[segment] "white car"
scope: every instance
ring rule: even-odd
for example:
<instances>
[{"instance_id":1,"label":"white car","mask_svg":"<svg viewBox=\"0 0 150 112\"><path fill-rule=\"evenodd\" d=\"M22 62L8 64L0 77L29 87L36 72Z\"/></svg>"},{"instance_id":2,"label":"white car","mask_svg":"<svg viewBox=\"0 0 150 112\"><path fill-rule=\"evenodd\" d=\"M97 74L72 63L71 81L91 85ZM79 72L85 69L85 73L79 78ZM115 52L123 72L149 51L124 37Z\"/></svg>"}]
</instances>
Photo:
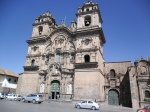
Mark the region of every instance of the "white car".
<instances>
[{"instance_id":1,"label":"white car","mask_svg":"<svg viewBox=\"0 0 150 112\"><path fill-rule=\"evenodd\" d=\"M21 95L17 94L8 94L6 99L9 100L16 100L20 101L22 99Z\"/></svg>"},{"instance_id":2,"label":"white car","mask_svg":"<svg viewBox=\"0 0 150 112\"><path fill-rule=\"evenodd\" d=\"M43 98L43 96L39 94L29 94L29 95L22 97L22 101L24 102L28 101L26 102L39 103L39 104L42 103L44 101Z\"/></svg>"},{"instance_id":3,"label":"white car","mask_svg":"<svg viewBox=\"0 0 150 112\"><path fill-rule=\"evenodd\" d=\"M79 108L85 108L94 110L99 109L99 107L98 103L95 102L90 100L86 100L88 101L82 101L81 103L77 103L75 104L75 108L81 109Z\"/></svg>"}]
</instances>

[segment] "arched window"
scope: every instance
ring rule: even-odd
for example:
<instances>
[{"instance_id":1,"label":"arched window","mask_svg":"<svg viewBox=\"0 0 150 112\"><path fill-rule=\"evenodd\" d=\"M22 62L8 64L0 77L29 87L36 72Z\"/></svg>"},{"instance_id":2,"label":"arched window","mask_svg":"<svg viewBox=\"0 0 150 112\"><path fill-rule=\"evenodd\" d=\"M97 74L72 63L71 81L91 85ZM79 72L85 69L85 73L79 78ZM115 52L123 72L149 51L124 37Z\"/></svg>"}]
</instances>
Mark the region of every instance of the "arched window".
<instances>
[{"instance_id":1,"label":"arched window","mask_svg":"<svg viewBox=\"0 0 150 112\"><path fill-rule=\"evenodd\" d=\"M41 35L43 30L43 27L41 26L39 26L39 35Z\"/></svg>"},{"instance_id":2,"label":"arched window","mask_svg":"<svg viewBox=\"0 0 150 112\"><path fill-rule=\"evenodd\" d=\"M58 52L56 55L56 62L60 62L60 54Z\"/></svg>"},{"instance_id":3,"label":"arched window","mask_svg":"<svg viewBox=\"0 0 150 112\"><path fill-rule=\"evenodd\" d=\"M74 59L74 54L70 54L70 59L74 60L72 59Z\"/></svg>"},{"instance_id":4,"label":"arched window","mask_svg":"<svg viewBox=\"0 0 150 112\"><path fill-rule=\"evenodd\" d=\"M94 9L97 9L97 7L94 7Z\"/></svg>"},{"instance_id":5,"label":"arched window","mask_svg":"<svg viewBox=\"0 0 150 112\"><path fill-rule=\"evenodd\" d=\"M146 75L147 73L146 68L147 67L143 66L141 68L141 75Z\"/></svg>"},{"instance_id":6,"label":"arched window","mask_svg":"<svg viewBox=\"0 0 150 112\"><path fill-rule=\"evenodd\" d=\"M89 26L91 23L91 16L86 16L84 22L85 22L85 26Z\"/></svg>"},{"instance_id":7,"label":"arched window","mask_svg":"<svg viewBox=\"0 0 150 112\"><path fill-rule=\"evenodd\" d=\"M35 64L35 60L32 60L31 62L31 66L34 66Z\"/></svg>"},{"instance_id":8,"label":"arched window","mask_svg":"<svg viewBox=\"0 0 150 112\"><path fill-rule=\"evenodd\" d=\"M115 78L116 77L115 72L116 71L112 69L111 71L110 69L110 78Z\"/></svg>"},{"instance_id":9,"label":"arched window","mask_svg":"<svg viewBox=\"0 0 150 112\"><path fill-rule=\"evenodd\" d=\"M49 56L46 56L46 61L49 62Z\"/></svg>"},{"instance_id":10,"label":"arched window","mask_svg":"<svg viewBox=\"0 0 150 112\"><path fill-rule=\"evenodd\" d=\"M146 98L150 98L150 93L147 89L145 92L145 96Z\"/></svg>"},{"instance_id":11,"label":"arched window","mask_svg":"<svg viewBox=\"0 0 150 112\"><path fill-rule=\"evenodd\" d=\"M90 62L90 56L89 55L85 55L84 58L85 63L86 62Z\"/></svg>"},{"instance_id":12,"label":"arched window","mask_svg":"<svg viewBox=\"0 0 150 112\"><path fill-rule=\"evenodd\" d=\"M89 11L89 9L86 9L86 11Z\"/></svg>"}]
</instances>

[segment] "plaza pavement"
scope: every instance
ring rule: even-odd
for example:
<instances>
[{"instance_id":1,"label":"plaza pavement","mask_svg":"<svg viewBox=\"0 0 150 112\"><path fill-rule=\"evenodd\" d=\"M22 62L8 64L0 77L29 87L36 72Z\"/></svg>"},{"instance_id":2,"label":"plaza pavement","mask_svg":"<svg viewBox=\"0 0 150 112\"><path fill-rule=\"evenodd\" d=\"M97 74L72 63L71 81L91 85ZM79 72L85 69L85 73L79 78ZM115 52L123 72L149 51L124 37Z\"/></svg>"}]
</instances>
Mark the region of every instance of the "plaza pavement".
<instances>
[{"instance_id":1,"label":"plaza pavement","mask_svg":"<svg viewBox=\"0 0 150 112\"><path fill-rule=\"evenodd\" d=\"M93 112L93 110L87 109L78 109L74 108L75 102L70 102L54 101L50 101L50 103L47 102L49 101L44 101L43 103L39 104L26 103L19 101L12 101L4 100L0 100L0 112ZM131 108L128 108L119 106L105 105L100 105L100 109L99 110L95 110L95 112L135 112L137 111Z\"/></svg>"}]
</instances>

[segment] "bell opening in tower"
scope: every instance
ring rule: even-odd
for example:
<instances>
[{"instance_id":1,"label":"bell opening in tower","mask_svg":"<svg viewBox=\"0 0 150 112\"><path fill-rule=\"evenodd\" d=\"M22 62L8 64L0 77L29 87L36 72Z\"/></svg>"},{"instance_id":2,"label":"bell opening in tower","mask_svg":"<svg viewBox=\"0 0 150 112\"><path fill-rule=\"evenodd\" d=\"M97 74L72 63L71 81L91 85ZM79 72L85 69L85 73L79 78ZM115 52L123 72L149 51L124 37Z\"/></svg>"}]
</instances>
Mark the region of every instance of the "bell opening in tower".
<instances>
[{"instance_id":1,"label":"bell opening in tower","mask_svg":"<svg viewBox=\"0 0 150 112\"><path fill-rule=\"evenodd\" d=\"M89 26L91 23L91 16L86 16L85 19L84 23L85 21L85 26Z\"/></svg>"}]
</instances>

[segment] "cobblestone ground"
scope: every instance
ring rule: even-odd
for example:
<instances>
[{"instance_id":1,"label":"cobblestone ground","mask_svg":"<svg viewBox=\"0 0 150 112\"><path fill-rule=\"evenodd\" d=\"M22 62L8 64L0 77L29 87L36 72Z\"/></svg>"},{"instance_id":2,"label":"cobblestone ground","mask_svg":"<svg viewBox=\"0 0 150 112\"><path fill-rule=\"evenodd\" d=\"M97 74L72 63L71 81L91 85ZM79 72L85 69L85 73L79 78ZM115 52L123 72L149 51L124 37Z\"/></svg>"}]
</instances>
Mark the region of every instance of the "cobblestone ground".
<instances>
[{"instance_id":1,"label":"cobblestone ground","mask_svg":"<svg viewBox=\"0 0 150 112\"><path fill-rule=\"evenodd\" d=\"M0 112L91 112L94 110L84 109L78 109L74 108L74 103L68 102L58 102L52 101L49 103L46 101L45 101L41 104L37 104L27 103L16 101L0 100ZM99 110L95 110L95 112L135 112L137 111L130 108L127 108L119 106L102 105L101 105Z\"/></svg>"}]
</instances>

